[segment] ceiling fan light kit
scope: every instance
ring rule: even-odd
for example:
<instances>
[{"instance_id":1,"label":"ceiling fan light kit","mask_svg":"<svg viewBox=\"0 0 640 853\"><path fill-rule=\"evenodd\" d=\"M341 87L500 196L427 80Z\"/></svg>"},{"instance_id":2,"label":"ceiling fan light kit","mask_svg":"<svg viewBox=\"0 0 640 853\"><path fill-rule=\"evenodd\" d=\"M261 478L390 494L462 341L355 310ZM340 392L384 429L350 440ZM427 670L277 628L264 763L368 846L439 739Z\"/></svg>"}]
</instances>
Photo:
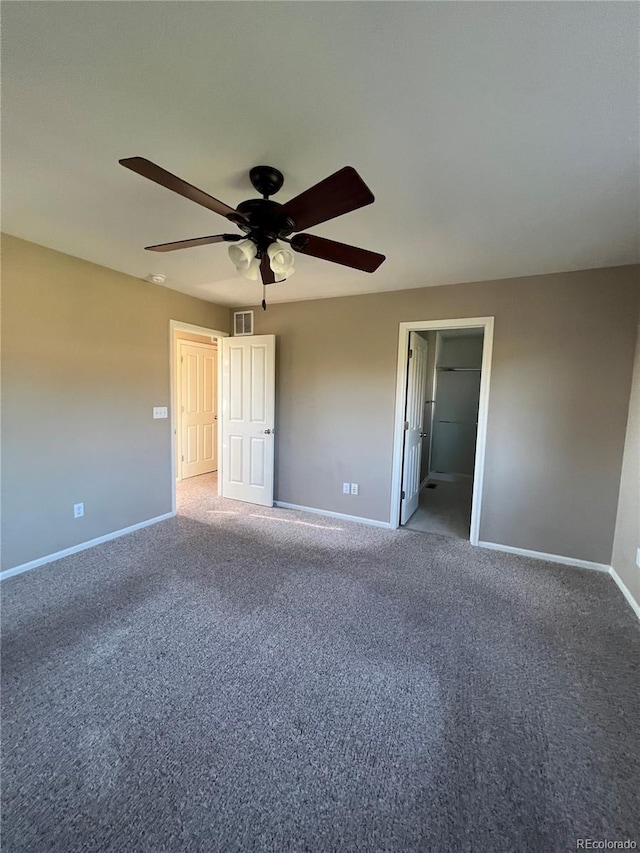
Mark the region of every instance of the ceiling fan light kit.
<instances>
[{"instance_id":1,"label":"ceiling fan light kit","mask_svg":"<svg viewBox=\"0 0 640 853\"><path fill-rule=\"evenodd\" d=\"M282 205L270 199L284 184L284 175L272 166L254 166L249 173L251 184L262 197L243 201L234 209L141 156L119 160L121 165L223 216L239 228L244 234L219 234L144 247L149 251L164 252L230 241L229 255L239 273L250 280L261 278L264 286L285 280L294 273L294 251L367 272L374 272L385 259L384 255L304 233L297 233L289 240L291 235L372 203L375 197L355 170L347 166ZM278 240L284 240L291 248L284 247Z\"/></svg>"},{"instance_id":2,"label":"ceiling fan light kit","mask_svg":"<svg viewBox=\"0 0 640 853\"><path fill-rule=\"evenodd\" d=\"M267 253L270 262L270 266L275 275L277 281L285 280L295 272L294 264L295 260L293 252L280 244L276 240L268 246Z\"/></svg>"},{"instance_id":3,"label":"ceiling fan light kit","mask_svg":"<svg viewBox=\"0 0 640 853\"><path fill-rule=\"evenodd\" d=\"M237 271L246 278L253 280L257 280L260 266L260 261L257 257L257 246L251 239L245 239L231 245L228 250L229 257L236 267Z\"/></svg>"}]
</instances>

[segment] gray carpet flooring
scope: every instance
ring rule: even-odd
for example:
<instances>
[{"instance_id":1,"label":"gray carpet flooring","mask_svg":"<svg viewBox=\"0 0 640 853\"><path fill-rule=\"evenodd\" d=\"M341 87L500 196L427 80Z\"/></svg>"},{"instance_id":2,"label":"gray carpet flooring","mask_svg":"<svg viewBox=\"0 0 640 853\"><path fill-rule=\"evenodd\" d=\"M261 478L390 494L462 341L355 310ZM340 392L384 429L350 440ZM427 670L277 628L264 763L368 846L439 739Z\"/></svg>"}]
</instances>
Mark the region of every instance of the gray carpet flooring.
<instances>
[{"instance_id":1,"label":"gray carpet flooring","mask_svg":"<svg viewBox=\"0 0 640 853\"><path fill-rule=\"evenodd\" d=\"M577 838L640 841L640 624L608 576L472 548L467 542L421 533L375 529L318 516L221 501L211 491L211 477L201 477L184 487L179 517L3 582L3 849L10 853L212 851L545 851L575 851Z\"/></svg>"}]
</instances>

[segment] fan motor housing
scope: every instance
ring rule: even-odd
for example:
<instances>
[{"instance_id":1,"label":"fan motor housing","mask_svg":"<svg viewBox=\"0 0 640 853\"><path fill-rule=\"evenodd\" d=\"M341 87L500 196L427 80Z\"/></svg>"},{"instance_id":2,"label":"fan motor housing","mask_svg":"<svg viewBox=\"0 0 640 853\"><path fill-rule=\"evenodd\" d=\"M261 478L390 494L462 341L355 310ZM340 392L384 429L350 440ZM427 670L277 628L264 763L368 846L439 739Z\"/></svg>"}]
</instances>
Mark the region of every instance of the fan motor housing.
<instances>
[{"instance_id":1,"label":"fan motor housing","mask_svg":"<svg viewBox=\"0 0 640 853\"><path fill-rule=\"evenodd\" d=\"M247 224L238 223L243 231L267 235L273 238L280 236L286 236L294 230L295 224L291 218L282 213L283 206L277 202L266 199L250 199L240 203L237 207L237 211L245 217Z\"/></svg>"}]
</instances>

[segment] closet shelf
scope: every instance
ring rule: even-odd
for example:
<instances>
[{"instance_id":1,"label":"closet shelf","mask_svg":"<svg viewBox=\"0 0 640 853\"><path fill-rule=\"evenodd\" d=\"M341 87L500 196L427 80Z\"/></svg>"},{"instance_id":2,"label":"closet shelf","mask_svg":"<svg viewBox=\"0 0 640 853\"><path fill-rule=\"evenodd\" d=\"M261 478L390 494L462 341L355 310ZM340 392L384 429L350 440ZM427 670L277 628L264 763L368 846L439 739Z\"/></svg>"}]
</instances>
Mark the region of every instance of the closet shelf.
<instances>
[{"instance_id":1,"label":"closet shelf","mask_svg":"<svg viewBox=\"0 0 640 853\"><path fill-rule=\"evenodd\" d=\"M480 372L482 368L466 367L442 367L438 366L437 369L438 371L447 372Z\"/></svg>"}]
</instances>

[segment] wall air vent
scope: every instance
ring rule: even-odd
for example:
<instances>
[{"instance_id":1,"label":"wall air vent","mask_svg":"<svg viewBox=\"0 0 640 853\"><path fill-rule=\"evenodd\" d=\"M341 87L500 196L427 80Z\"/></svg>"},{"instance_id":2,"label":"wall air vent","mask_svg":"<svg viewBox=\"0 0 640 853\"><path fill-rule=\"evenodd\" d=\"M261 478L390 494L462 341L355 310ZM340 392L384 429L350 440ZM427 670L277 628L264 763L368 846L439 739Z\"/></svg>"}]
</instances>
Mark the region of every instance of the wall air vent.
<instances>
[{"instance_id":1,"label":"wall air vent","mask_svg":"<svg viewBox=\"0 0 640 853\"><path fill-rule=\"evenodd\" d=\"M254 311L242 311L240 312L234 312L234 336L247 335L253 335L253 329Z\"/></svg>"}]
</instances>

